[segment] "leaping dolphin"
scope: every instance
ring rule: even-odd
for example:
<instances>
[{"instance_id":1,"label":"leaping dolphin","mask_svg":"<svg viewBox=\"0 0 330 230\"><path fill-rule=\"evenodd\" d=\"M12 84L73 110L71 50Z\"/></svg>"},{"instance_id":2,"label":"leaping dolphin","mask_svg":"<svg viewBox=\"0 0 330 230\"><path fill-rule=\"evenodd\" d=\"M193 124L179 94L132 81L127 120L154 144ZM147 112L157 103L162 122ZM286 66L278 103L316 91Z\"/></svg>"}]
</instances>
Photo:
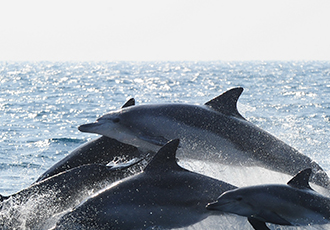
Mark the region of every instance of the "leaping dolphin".
<instances>
[{"instance_id":1,"label":"leaping dolphin","mask_svg":"<svg viewBox=\"0 0 330 230\"><path fill-rule=\"evenodd\" d=\"M265 222L281 225L288 225L301 226L317 224L317 225L330 223L330 198L323 196L311 189L308 182L312 171L311 169L305 169L299 173L285 185L264 185L244 187L225 192L220 196L216 202L207 205L207 209L232 213L247 217L252 226L257 230L263 230L270 229L266 226Z\"/></svg>"},{"instance_id":2,"label":"leaping dolphin","mask_svg":"<svg viewBox=\"0 0 330 230\"><path fill-rule=\"evenodd\" d=\"M189 171L181 167L177 164L175 156L179 140L173 140L160 149L142 173L124 179L93 196L70 212L63 216L56 225L55 229L155 229L152 227L171 228L176 228L188 226L204 219L213 213L205 208L206 204L220 193L237 187L226 183L206 176Z\"/></svg>"},{"instance_id":3,"label":"leaping dolphin","mask_svg":"<svg viewBox=\"0 0 330 230\"><path fill-rule=\"evenodd\" d=\"M167 141L172 139L179 138L181 142L182 151L186 157L205 160L208 159L213 161L231 164L259 166L291 175L294 175L304 168L312 168L314 177L310 180L326 188L330 185L328 177L319 165L308 157L300 153L296 150L265 131L248 122L237 110L237 101L244 88L237 87L230 90L200 106L196 105L182 104L162 104L140 105L135 106L134 99L130 99L120 110L111 112L99 118L96 122L79 126L79 130L83 132L95 133L103 135L116 139L121 142L145 149L156 151Z\"/></svg>"},{"instance_id":4,"label":"leaping dolphin","mask_svg":"<svg viewBox=\"0 0 330 230\"><path fill-rule=\"evenodd\" d=\"M83 165L92 164L100 164L105 165L112 161L117 157L124 157L129 160L138 157L142 157L146 155L146 153L141 153L136 147L122 143L114 139L102 136L94 140L88 142L79 147L74 150L68 155L58 162L45 172L37 179L35 183L39 182L47 178L55 175L64 171L72 169Z\"/></svg>"},{"instance_id":5,"label":"leaping dolphin","mask_svg":"<svg viewBox=\"0 0 330 230\"><path fill-rule=\"evenodd\" d=\"M0 228L3 229L43 229L43 225L56 214L68 209L72 208L94 193L102 189L111 183L123 178L134 174L135 170L131 168L135 165L139 168L138 164L141 160L134 159L126 163L110 166L96 164L82 165L47 178L30 186L17 193L7 197L2 196L2 201L0 204Z\"/></svg>"},{"instance_id":6,"label":"leaping dolphin","mask_svg":"<svg viewBox=\"0 0 330 230\"><path fill-rule=\"evenodd\" d=\"M94 140L88 142L78 147L65 157L45 172L37 179L35 183L62 172L77 167L84 165L91 164L100 164L105 165L117 157L124 157L130 159L146 156L147 152L142 153L139 149L133 146L123 143L111 138L104 136L102 136ZM124 104L122 108L130 106L134 101L130 100Z\"/></svg>"}]
</instances>

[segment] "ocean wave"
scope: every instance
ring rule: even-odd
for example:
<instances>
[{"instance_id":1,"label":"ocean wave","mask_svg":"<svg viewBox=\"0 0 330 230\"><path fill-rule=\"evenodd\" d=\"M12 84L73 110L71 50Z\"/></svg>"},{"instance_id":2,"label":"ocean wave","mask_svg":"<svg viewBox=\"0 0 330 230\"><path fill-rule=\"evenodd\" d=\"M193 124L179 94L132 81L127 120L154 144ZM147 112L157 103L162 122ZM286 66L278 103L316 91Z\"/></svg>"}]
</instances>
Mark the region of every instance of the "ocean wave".
<instances>
[{"instance_id":1,"label":"ocean wave","mask_svg":"<svg viewBox=\"0 0 330 230\"><path fill-rule=\"evenodd\" d=\"M30 162L15 162L13 163L0 163L0 170L6 170L14 168L25 168L34 169L38 169L42 166L41 165Z\"/></svg>"},{"instance_id":2,"label":"ocean wave","mask_svg":"<svg viewBox=\"0 0 330 230\"><path fill-rule=\"evenodd\" d=\"M50 142L57 143L68 143L81 144L86 142L86 140L85 139L69 138L53 138L49 139Z\"/></svg>"}]
</instances>

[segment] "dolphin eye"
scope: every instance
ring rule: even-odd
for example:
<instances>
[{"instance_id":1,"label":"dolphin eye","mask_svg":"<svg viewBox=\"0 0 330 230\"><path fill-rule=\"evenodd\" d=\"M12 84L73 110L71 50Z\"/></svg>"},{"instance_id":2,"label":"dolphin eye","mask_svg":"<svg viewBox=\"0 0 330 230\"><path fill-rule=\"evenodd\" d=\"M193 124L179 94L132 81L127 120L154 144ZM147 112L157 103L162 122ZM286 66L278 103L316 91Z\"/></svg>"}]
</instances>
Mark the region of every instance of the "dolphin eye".
<instances>
[{"instance_id":1,"label":"dolphin eye","mask_svg":"<svg viewBox=\"0 0 330 230\"><path fill-rule=\"evenodd\" d=\"M121 120L118 118L114 118L113 121L115 123L117 123Z\"/></svg>"},{"instance_id":2,"label":"dolphin eye","mask_svg":"<svg viewBox=\"0 0 330 230\"><path fill-rule=\"evenodd\" d=\"M237 196L239 197L236 197L236 201L242 201L243 198L241 196Z\"/></svg>"}]
</instances>

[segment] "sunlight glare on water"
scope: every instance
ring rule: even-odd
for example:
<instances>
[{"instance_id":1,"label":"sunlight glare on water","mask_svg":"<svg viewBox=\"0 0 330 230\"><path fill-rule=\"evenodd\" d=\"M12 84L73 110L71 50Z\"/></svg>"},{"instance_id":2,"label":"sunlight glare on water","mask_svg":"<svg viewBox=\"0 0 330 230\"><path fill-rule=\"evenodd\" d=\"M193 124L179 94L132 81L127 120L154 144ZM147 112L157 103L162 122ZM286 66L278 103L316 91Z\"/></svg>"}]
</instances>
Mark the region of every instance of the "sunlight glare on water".
<instances>
[{"instance_id":1,"label":"sunlight glare on water","mask_svg":"<svg viewBox=\"0 0 330 230\"><path fill-rule=\"evenodd\" d=\"M82 124L95 121L100 116L112 110L120 108L128 98L134 97L137 104L156 103L178 103L203 104L231 88L239 86L245 88L238 104L239 111L246 119L282 140L318 162L326 171L330 172L330 158L328 150L330 146L330 62L262 62L105 62L95 63L83 62L79 63L69 62L58 63L46 62L0 62L0 117L2 125L0 136L0 165L1 175L0 194L12 194L28 186L46 170L76 148L87 141L98 137L98 135L78 132L77 127ZM214 171L204 170L214 176L222 176ZM208 167L207 163L202 163L204 168Z\"/></svg>"}]
</instances>

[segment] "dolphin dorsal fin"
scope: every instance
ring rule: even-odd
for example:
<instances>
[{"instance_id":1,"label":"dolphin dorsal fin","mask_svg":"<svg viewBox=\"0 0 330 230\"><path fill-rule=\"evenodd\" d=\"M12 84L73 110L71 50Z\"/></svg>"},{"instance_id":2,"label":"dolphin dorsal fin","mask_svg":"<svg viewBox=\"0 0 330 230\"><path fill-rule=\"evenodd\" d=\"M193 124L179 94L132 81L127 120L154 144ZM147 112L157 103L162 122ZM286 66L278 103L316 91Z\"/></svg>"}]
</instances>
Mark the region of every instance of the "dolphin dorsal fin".
<instances>
[{"instance_id":1,"label":"dolphin dorsal fin","mask_svg":"<svg viewBox=\"0 0 330 230\"><path fill-rule=\"evenodd\" d=\"M233 88L225 92L219 96L205 103L205 104L213 109L226 115L234 116L245 120L245 118L241 116L237 109L237 103L238 99L242 93L244 88L240 87L236 87L238 88Z\"/></svg>"},{"instance_id":2,"label":"dolphin dorsal fin","mask_svg":"<svg viewBox=\"0 0 330 230\"><path fill-rule=\"evenodd\" d=\"M124 108L135 105L135 99L134 98L130 98L121 108Z\"/></svg>"},{"instance_id":3,"label":"dolphin dorsal fin","mask_svg":"<svg viewBox=\"0 0 330 230\"><path fill-rule=\"evenodd\" d=\"M178 147L179 143L179 139L175 139L170 141L161 148L156 154L146 167L145 166L144 172L148 172L150 171L154 172L159 171L164 172L170 170L176 170L183 169L177 164L176 159L176 151Z\"/></svg>"},{"instance_id":4,"label":"dolphin dorsal fin","mask_svg":"<svg viewBox=\"0 0 330 230\"><path fill-rule=\"evenodd\" d=\"M301 171L290 180L287 184L292 187L300 189L312 189L309 184L309 179L312 172L312 169L310 168L308 168Z\"/></svg>"}]
</instances>

